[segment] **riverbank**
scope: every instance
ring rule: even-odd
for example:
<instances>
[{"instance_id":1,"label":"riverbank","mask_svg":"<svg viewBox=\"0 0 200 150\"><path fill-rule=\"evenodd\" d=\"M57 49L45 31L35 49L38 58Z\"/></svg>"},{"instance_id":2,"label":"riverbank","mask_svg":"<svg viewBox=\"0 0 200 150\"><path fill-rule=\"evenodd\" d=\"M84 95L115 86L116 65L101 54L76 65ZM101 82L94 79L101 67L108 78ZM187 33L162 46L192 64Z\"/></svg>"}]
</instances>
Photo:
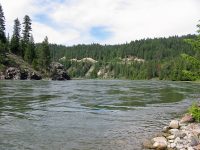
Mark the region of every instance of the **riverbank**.
<instances>
[{"instance_id":1,"label":"riverbank","mask_svg":"<svg viewBox=\"0 0 200 150\"><path fill-rule=\"evenodd\" d=\"M189 114L185 114L181 119L173 120L169 123L169 125L164 127L162 131L163 132L158 133L156 136L149 140L145 140L143 143L143 148L146 149L168 150L200 150L200 123L194 122L194 118Z\"/></svg>"}]
</instances>

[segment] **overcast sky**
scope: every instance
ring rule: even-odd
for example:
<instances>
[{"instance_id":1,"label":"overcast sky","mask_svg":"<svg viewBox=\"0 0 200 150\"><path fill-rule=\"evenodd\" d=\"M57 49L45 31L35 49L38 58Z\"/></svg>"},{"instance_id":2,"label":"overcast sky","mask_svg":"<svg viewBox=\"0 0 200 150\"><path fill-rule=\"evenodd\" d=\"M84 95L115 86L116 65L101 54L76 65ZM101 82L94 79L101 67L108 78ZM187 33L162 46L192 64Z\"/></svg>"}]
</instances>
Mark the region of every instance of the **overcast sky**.
<instances>
[{"instance_id":1,"label":"overcast sky","mask_svg":"<svg viewBox=\"0 0 200 150\"><path fill-rule=\"evenodd\" d=\"M6 19L6 31L12 34L13 23L14 19L19 18L22 23L23 18L26 14L31 17L32 21L33 34L36 42L41 42L45 36L48 36L50 42L53 43L69 45L86 43L85 44L91 43L114 44L129 42L133 40L145 38L164 37L175 35L179 35L192 34L196 33L198 20L200 20L200 0L1 0L0 2L2 5Z\"/></svg>"}]
</instances>

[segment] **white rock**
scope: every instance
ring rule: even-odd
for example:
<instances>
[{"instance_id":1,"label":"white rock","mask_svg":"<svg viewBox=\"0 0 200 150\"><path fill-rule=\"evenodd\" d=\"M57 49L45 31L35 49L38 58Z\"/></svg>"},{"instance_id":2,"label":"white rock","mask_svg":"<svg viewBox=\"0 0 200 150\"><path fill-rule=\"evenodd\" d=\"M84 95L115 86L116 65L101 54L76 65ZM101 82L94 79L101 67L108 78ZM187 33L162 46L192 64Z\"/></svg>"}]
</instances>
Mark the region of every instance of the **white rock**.
<instances>
[{"instance_id":1,"label":"white rock","mask_svg":"<svg viewBox=\"0 0 200 150\"><path fill-rule=\"evenodd\" d=\"M175 148L176 146L176 144L175 143L171 143L170 146L171 148Z\"/></svg>"},{"instance_id":2,"label":"white rock","mask_svg":"<svg viewBox=\"0 0 200 150\"><path fill-rule=\"evenodd\" d=\"M180 141L180 137L177 137L174 141L174 143L178 143Z\"/></svg>"},{"instance_id":3,"label":"white rock","mask_svg":"<svg viewBox=\"0 0 200 150\"><path fill-rule=\"evenodd\" d=\"M178 129L179 127L179 121L177 120L172 120L169 125L170 128L174 129Z\"/></svg>"},{"instance_id":4,"label":"white rock","mask_svg":"<svg viewBox=\"0 0 200 150\"><path fill-rule=\"evenodd\" d=\"M175 135L180 131L177 129L170 129L169 132L170 133L174 135Z\"/></svg>"},{"instance_id":5,"label":"white rock","mask_svg":"<svg viewBox=\"0 0 200 150\"><path fill-rule=\"evenodd\" d=\"M153 146L154 147L158 149L163 149L167 147L167 139L164 137L157 137L153 138L154 143Z\"/></svg>"},{"instance_id":6,"label":"white rock","mask_svg":"<svg viewBox=\"0 0 200 150\"><path fill-rule=\"evenodd\" d=\"M171 135L166 138L170 140L171 140L175 139L175 135Z\"/></svg>"},{"instance_id":7,"label":"white rock","mask_svg":"<svg viewBox=\"0 0 200 150\"><path fill-rule=\"evenodd\" d=\"M195 150L191 147L186 148L189 150Z\"/></svg>"}]
</instances>

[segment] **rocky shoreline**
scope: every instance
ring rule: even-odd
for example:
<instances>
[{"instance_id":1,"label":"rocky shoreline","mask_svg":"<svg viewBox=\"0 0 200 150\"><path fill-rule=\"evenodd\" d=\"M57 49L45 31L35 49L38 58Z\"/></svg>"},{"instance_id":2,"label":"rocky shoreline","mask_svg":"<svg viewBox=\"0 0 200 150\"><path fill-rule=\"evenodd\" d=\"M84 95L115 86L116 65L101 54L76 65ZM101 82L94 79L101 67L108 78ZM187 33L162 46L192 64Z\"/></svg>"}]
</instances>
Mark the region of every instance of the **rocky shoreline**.
<instances>
[{"instance_id":1,"label":"rocky shoreline","mask_svg":"<svg viewBox=\"0 0 200 150\"><path fill-rule=\"evenodd\" d=\"M180 119L176 120L172 120L169 124L169 125L164 127L162 132L157 134L155 137L149 140L145 140L143 143L143 148L146 149L166 150L200 150L200 123L196 123L193 118L192 115L188 114L186 114Z\"/></svg>"},{"instance_id":2,"label":"rocky shoreline","mask_svg":"<svg viewBox=\"0 0 200 150\"><path fill-rule=\"evenodd\" d=\"M0 80L42 80L44 76L40 73L32 69L28 69L30 68L23 69L19 67L8 67L4 72L0 72ZM53 62L50 66L50 72L47 78L48 78L52 80L71 80L70 76L68 75L66 70L65 70L63 65L57 62Z\"/></svg>"}]
</instances>

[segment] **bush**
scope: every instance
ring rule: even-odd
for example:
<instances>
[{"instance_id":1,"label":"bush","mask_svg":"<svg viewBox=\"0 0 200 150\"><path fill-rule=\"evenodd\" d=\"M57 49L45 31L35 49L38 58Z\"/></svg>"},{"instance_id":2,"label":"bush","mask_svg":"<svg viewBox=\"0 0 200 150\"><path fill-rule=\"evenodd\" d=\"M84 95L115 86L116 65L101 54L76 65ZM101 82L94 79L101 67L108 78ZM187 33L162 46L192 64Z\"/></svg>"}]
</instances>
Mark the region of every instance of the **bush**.
<instances>
[{"instance_id":1,"label":"bush","mask_svg":"<svg viewBox=\"0 0 200 150\"><path fill-rule=\"evenodd\" d=\"M193 104L189 109L189 113L191 113L193 117L195 120L195 121L200 122L200 108L197 103L193 103Z\"/></svg>"}]
</instances>

